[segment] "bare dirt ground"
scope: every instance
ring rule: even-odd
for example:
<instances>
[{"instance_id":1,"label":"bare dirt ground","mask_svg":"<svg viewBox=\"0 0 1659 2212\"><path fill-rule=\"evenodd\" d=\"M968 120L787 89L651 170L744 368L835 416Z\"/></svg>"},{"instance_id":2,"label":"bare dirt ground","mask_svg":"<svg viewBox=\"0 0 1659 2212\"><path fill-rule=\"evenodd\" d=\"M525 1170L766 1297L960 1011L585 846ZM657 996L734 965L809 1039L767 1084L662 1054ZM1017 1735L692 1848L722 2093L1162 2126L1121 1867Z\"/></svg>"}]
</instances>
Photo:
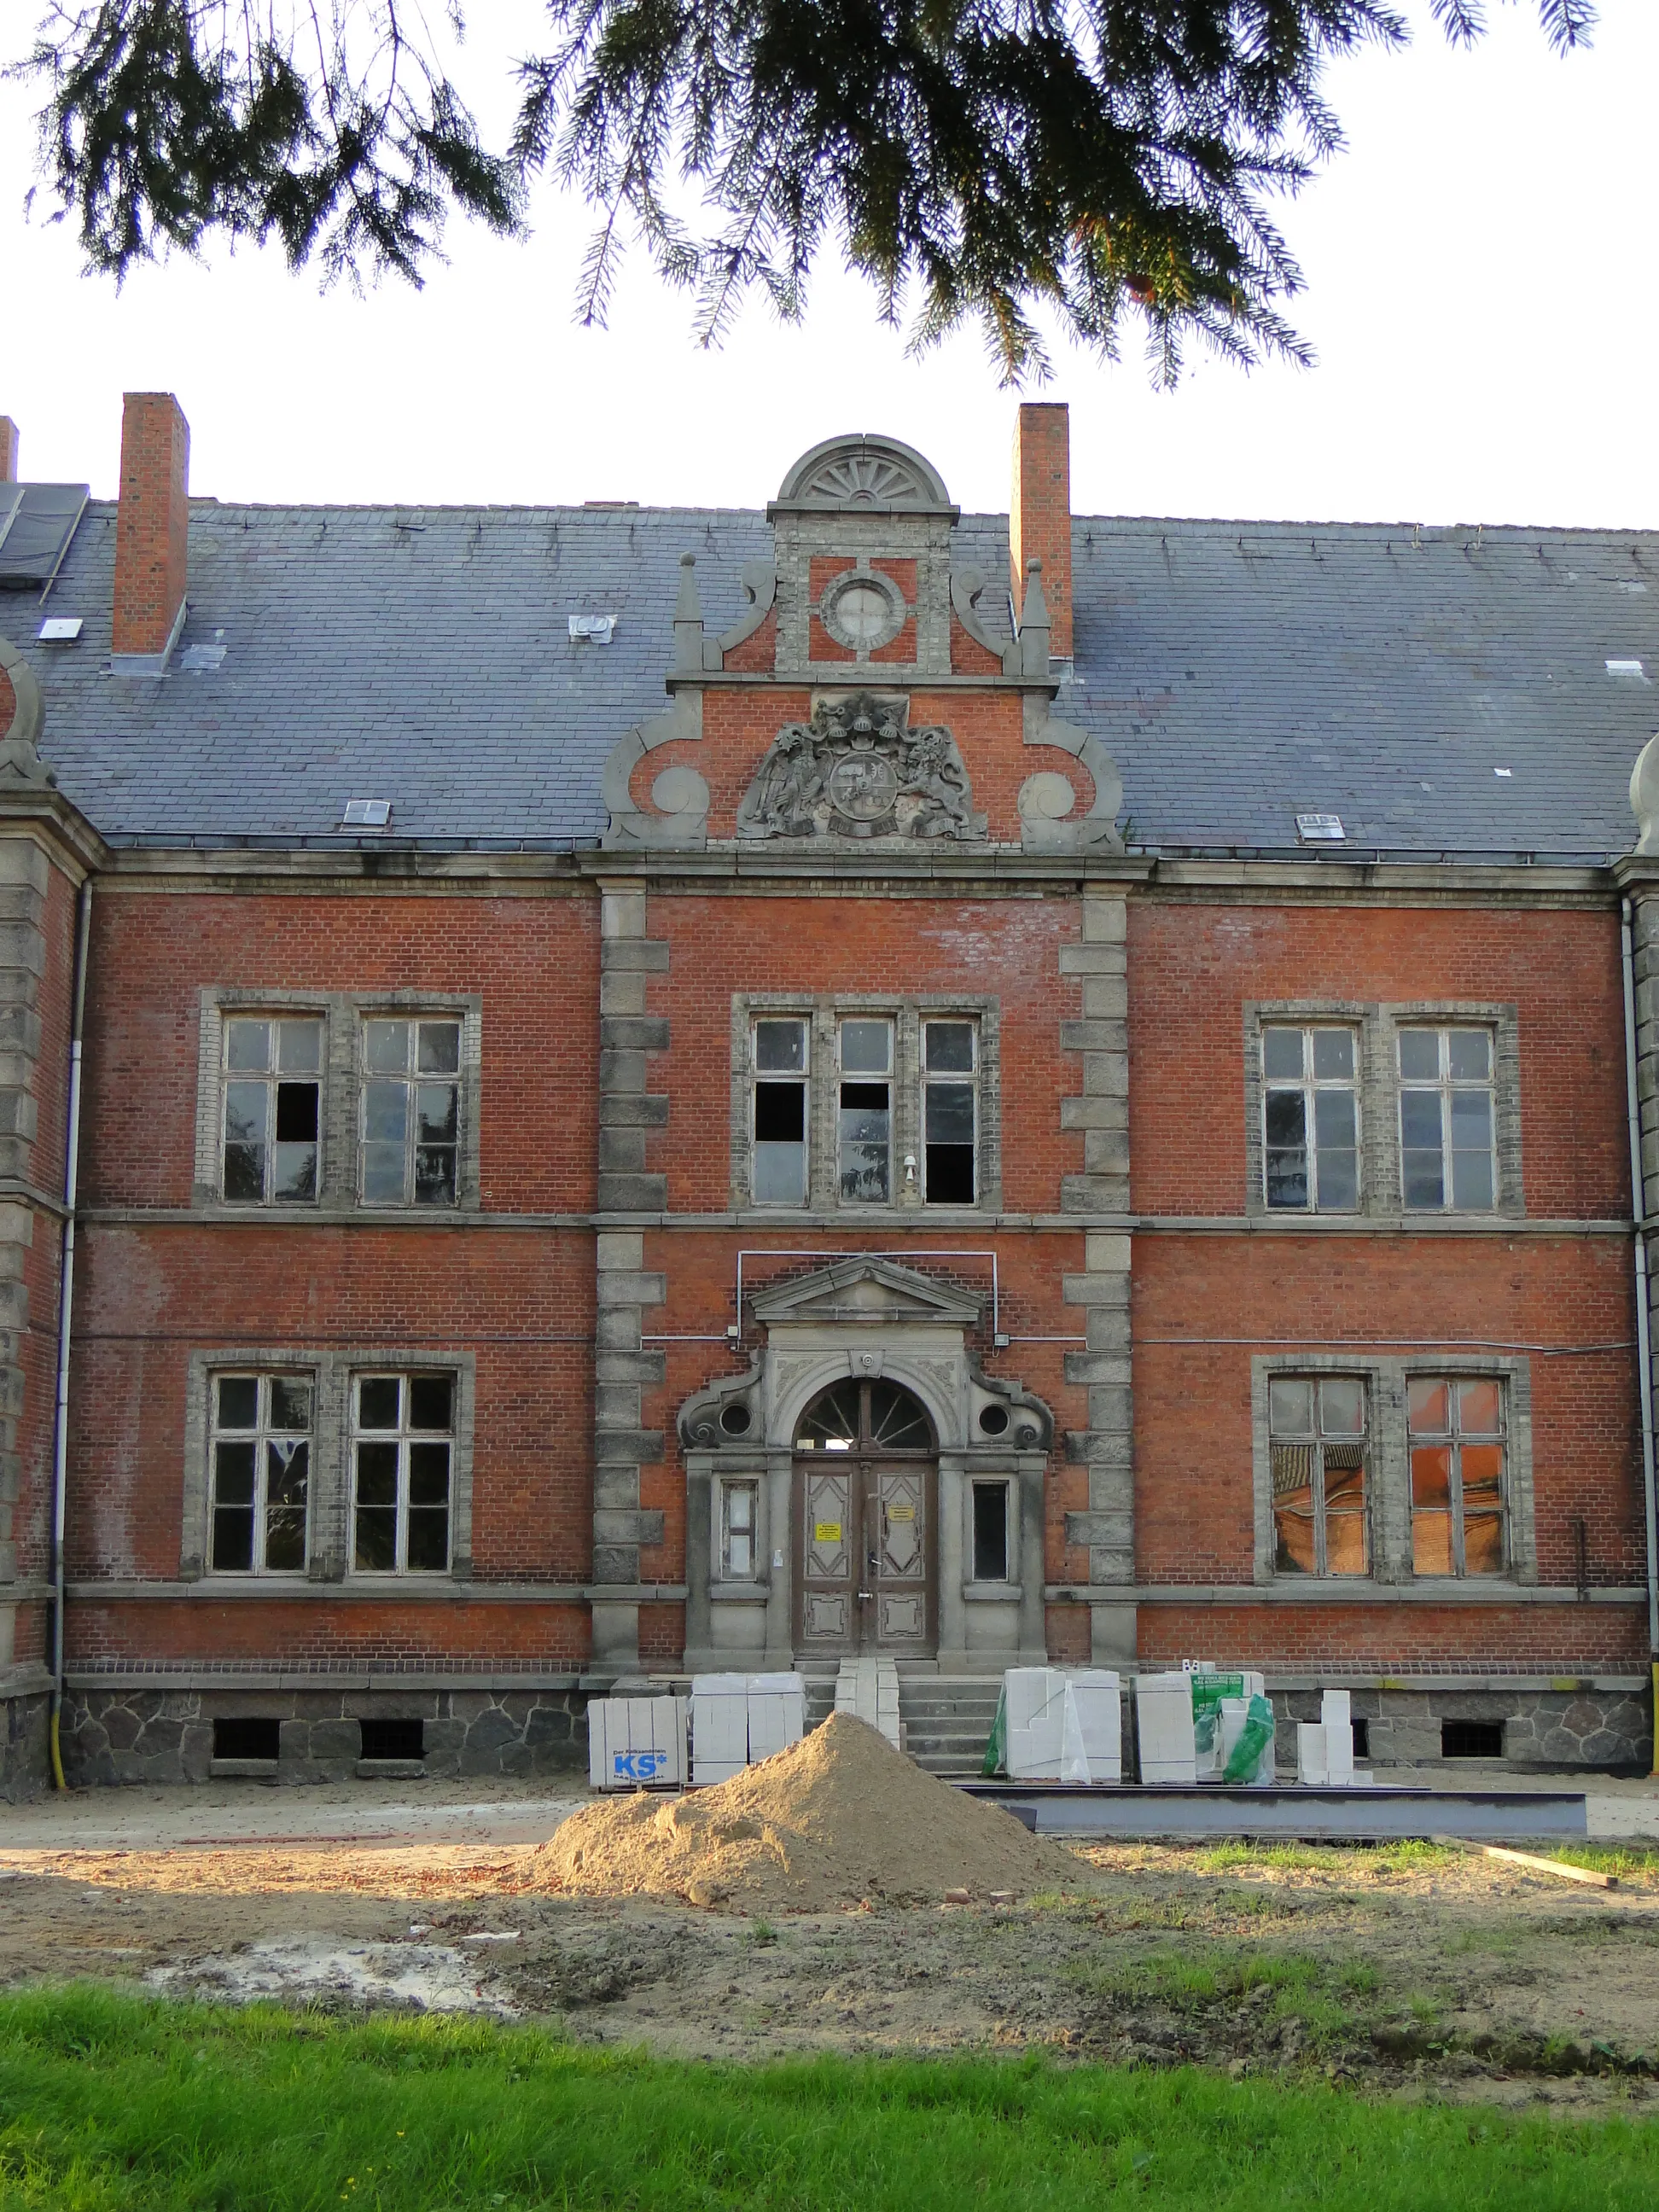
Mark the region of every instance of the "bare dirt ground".
<instances>
[{"instance_id":1,"label":"bare dirt ground","mask_svg":"<svg viewBox=\"0 0 1659 2212\"><path fill-rule=\"evenodd\" d=\"M1424 1847L1077 1846L1075 1884L1011 1905L901 1905L874 1895L851 1911L757 1918L654 1899L597 1900L532 1887L532 1843L233 1839L119 1850L100 1844L12 1849L0 1831L0 1982L90 1975L130 1980L181 1996L270 1996L334 2008L391 2003L550 2021L581 2042L639 2045L664 2054L742 2059L817 2051L914 2053L1038 2047L1071 2057L1345 2079L1382 2091L1659 2111L1659 1856L1637 1849L1617 1890L1583 1889L1470 1856Z\"/></svg>"}]
</instances>

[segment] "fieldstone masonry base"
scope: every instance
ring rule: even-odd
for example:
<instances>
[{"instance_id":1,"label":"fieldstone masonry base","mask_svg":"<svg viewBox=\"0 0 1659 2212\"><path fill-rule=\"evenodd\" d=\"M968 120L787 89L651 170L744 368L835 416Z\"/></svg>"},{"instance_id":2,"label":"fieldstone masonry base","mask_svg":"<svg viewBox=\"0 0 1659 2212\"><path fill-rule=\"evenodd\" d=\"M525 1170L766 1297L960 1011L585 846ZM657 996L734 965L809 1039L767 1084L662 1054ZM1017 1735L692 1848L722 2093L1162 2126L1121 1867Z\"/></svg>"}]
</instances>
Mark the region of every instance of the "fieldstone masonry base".
<instances>
[{"instance_id":1,"label":"fieldstone masonry base","mask_svg":"<svg viewBox=\"0 0 1659 2212\"><path fill-rule=\"evenodd\" d=\"M586 1693L575 1689L391 1692L239 1692L121 1686L72 1691L65 1702L62 1723L64 1765L70 1786L198 1783L212 1778L215 1717L276 1718L282 1725L275 1779L291 1783L339 1781L356 1775L362 1750L360 1718L420 1720L423 1724L422 1765L428 1777L553 1776L586 1771ZM398 1761L396 1772L407 1777L410 1768Z\"/></svg>"}]
</instances>

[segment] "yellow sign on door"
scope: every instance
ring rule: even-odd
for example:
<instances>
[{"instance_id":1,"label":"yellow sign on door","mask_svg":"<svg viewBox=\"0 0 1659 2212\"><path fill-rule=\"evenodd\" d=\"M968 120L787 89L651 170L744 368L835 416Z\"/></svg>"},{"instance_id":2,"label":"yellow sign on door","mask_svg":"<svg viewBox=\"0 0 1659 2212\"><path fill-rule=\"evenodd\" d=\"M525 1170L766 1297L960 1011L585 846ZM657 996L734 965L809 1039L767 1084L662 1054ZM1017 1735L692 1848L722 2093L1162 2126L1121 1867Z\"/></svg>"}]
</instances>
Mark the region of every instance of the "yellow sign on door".
<instances>
[{"instance_id":1,"label":"yellow sign on door","mask_svg":"<svg viewBox=\"0 0 1659 2212\"><path fill-rule=\"evenodd\" d=\"M821 1522L815 1524L814 1540L819 1544L839 1544L842 1539L842 1524L838 1522Z\"/></svg>"},{"instance_id":2,"label":"yellow sign on door","mask_svg":"<svg viewBox=\"0 0 1659 2212\"><path fill-rule=\"evenodd\" d=\"M904 1523L914 1522L915 1516L915 1506L912 1504L896 1504L887 1506L887 1517L890 1523Z\"/></svg>"}]
</instances>

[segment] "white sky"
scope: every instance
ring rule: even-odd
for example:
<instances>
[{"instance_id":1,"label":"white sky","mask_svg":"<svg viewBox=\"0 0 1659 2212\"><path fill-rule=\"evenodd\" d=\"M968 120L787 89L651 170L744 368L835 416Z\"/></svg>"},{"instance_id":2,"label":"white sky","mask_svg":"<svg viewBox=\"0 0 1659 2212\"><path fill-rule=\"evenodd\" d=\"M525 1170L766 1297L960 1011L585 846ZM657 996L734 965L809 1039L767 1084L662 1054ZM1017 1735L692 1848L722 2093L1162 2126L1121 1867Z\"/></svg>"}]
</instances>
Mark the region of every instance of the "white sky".
<instances>
[{"instance_id":1,"label":"white sky","mask_svg":"<svg viewBox=\"0 0 1659 2212\"><path fill-rule=\"evenodd\" d=\"M33 149L26 93L0 83L0 409L21 424L22 474L114 490L123 389L173 389L191 422L194 491L261 501L763 503L799 451L840 431L883 429L923 449L964 508L1006 508L1013 396L1000 390L976 331L912 364L862 285L826 263L804 329L781 330L757 298L720 352L694 348L687 299L661 289L636 252L605 333L573 324L574 278L592 218L579 204L542 194L530 243L508 245L459 226L422 294L390 282L363 300L290 273L275 250L141 271L123 291L81 275L70 229L22 218ZM1115 368L1068 349L1039 396L1071 403L1076 512L1659 527L1653 88L1659 80L1659 11L1647 0L1608 0L1590 53L1557 58L1522 0L1471 54L1454 52L1425 21L1406 55L1366 55L1334 71L1329 87L1350 146L1284 218L1309 284L1291 313L1320 356L1311 372L1271 365L1249 374L1197 356L1174 397L1152 391L1133 332ZM459 74L480 112L506 76L484 22L513 22L515 51L535 43L533 6L474 3L475 33Z\"/></svg>"}]
</instances>

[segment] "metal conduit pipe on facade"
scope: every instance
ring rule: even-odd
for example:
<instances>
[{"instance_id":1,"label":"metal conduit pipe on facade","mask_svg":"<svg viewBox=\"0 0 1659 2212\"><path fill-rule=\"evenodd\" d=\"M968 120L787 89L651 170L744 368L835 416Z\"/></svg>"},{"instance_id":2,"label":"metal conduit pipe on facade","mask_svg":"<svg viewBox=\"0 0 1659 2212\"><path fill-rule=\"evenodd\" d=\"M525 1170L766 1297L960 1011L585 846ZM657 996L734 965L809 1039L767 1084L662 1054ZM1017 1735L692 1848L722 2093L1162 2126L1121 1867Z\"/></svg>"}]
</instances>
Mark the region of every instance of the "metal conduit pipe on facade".
<instances>
[{"instance_id":1,"label":"metal conduit pipe on facade","mask_svg":"<svg viewBox=\"0 0 1659 2212\"><path fill-rule=\"evenodd\" d=\"M1638 1393L1643 1450L1650 1669L1654 1725L1653 1771L1659 1774L1659 1521L1656 1515L1656 1470L1650 1310L1650 1274L1645 1220L1645 1183L1642 1161L1634 977L1632 902L1627 896L1621 901L1621 938L1629 1146L1631 1159L1635 1288L1638 1358Z\"/></svg>"},{"instance_id":2,"label":"metal conduit pipe on facade","mask_svg":"<svg viewBox=\"0 0 1659 2212\"><path fill-rule=\"evenodd\" d=\"M52 1781L58 1790L67 1788L61 1759L60 1723L64 1675L65 1534L70 1361L70 1358L84 1006L93 885L89 876L81 885L77 911L64 1170L55 1415L52 1546L52 1614L49 1746Z\"/></svg>"}]
</instances>

